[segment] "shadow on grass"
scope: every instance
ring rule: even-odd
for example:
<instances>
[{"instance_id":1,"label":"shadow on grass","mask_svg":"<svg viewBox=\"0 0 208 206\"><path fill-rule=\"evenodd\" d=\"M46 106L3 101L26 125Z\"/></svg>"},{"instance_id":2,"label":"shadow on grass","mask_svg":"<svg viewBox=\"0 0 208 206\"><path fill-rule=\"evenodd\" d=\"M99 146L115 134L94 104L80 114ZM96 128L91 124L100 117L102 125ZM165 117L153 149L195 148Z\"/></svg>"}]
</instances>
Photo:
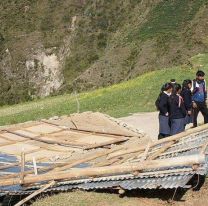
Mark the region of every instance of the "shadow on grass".
<instances>
[{"instance_id":1,"label":"shadow on grass","mask_svg":"<svg viewBox=\"0 0 208 206\"><path fill-rule=\"evenodd\" d=\"M184 202L186 200L182 200L182 198L189 189L182 188L172 189L143 189L127 190L122 194L118 194L118 188L114 189L105 189L93 190L89 190L89 192L103 193L108 194L116 194L121 198L125 197L130 198L144 198L157 199L170 203L174 201L180 202ZM187 185L190 186L191 190L195 191L199 191L204 184L207 177L199 175L194 175ZM5 199L1 198L0 203L0 205L5 206L12 206L14 205L22 199L26 197L27 196L6 196ZM37 196L26 204L30 205L36 201L42 199L42 198L58 194L61 192L49 192L47 193L41 194ZM70 191L66 191L66 193L68 192Z\"/></svg>"}]
</instances>

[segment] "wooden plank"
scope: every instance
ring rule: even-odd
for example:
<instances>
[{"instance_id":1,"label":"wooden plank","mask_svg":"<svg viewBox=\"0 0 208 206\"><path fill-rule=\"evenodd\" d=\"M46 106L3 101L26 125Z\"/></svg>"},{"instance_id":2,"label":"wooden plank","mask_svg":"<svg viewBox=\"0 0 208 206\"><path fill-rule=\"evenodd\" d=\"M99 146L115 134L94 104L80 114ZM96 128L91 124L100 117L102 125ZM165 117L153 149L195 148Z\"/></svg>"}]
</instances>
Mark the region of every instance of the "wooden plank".
<instances>
[{"instance_id":1,"label":"wooden plank","mask_svg":"<svg viewBox=\"0 0 208 206\"><path fill-rule=\"evenodd\" d=\"M29 140L22 140L18 141L11 141L7 143L0 144L0 147L11 145L16 144L20 142L22 142L22 143L27 141Z\"/></svg>"},{"instance_id":2,"label":"wooden plank","mask_svg":"<svg viewBox=\"0 0 208 206\"><path fill-rule=\"evenodd\" d=\"M0 135L0 138L11 142L14 142L14 140L9 139L11 138L5 137ZM2 132L3 132L3 131L2 130Z\"/></svg>"},{"instance_id":3,"label":"wooden plank","mask_svg":"<svg viewBox=\"0 0 208 206\"><path fill-rule=\"evenodd\" d=\"M88 133L93 134L106 135L104 136L108 135L110 136L125 137L135 137L132 135L125 135L114 133L108 133L95 131L89 130L78 129L72 128L67 128L70 130L74 131ZM49 124L56 126L57 126L61 127L62 126L51 122L50 122L43 120L41 120L41 122Z\"/></svg>"},{"instance_id":4,"label":"wooden plank","mask_svg":"<svg viewBox=\"0 0 208 206\"><path fill-rule=\"evenodd\" d=\"M158 151L153 154L149 156L148 155L148 159L154 160L155 159L159 156L160 156L160 154L164 152L172 146L175 142L176 141L171 141L169 142L164 146L158 150Z\"/></svg>"},{"instance_id":5,"label":"wooden plank","mask_svg":"<svg viewBox=\"0 0 208 206\"><path fill-rule=\"evenodd\" d=\"M167 159L154 160L150 160L139 163L131 163L127 165L116 165L104 167L90 168L72 169L67 171L61 172L52 172L44 174L41 174L37 176L33 175L25 176L24 181L25 184L30 184L39 182L43 181L60 180L70 180L83 178L97 176L115 175L119 174L123 174L141 171L143 170L156 169L164 168L169 167L192 166L196 164L201 164L205 162L205 155L189 155L191 156L171 158L171 161L167 161ZM11 178L9 179L0 180L0 185L3 186L13 185L21 183L19 178Z\"/></svg>"},{"instance_id":6,"label":"wooden plank","mask_svg":"<svg viewBox=\"0 0 208 206\"><path fill-rule=\"evenodd\" d=\"M82 149L84 147L81 147L73 145L68 144L64 142L62 142L51 140L46 140L35 137L31 137L21 134L19 134L19 133L7 130L3 130L6 132L13 134L18 135L25 138L32 140L34 140L40 142L46 143L49 144L55 144L63 146L68 146Z\"/></svg>"},{"instance_id":7,"label":"wooden plank","mask_svg":"<svg viewBox=\"0 0 208 206\"><path fill-rule=\"evenodd\" d=\"M20 206L24 204L36 196L40 194L46 190L54 185L55 185L55 181L51 181L51 182L47 184L38 190L28 196L16 204L14 205L16 206Z\"/></svg>"},{"instance_id":8,"label":"wooden plank","mask_svg":"<svg viewBox=\"0 0 208 206\"><path fill-rule=\"evenodd\" d=\"M113 144L116 144L129 140L129 138L118 138L120 139L116 139L109 141L98 144L93 145L91 146L87 146L83 148L87 150L88 150L97 148Z\"/></svg>"}]
</instances>

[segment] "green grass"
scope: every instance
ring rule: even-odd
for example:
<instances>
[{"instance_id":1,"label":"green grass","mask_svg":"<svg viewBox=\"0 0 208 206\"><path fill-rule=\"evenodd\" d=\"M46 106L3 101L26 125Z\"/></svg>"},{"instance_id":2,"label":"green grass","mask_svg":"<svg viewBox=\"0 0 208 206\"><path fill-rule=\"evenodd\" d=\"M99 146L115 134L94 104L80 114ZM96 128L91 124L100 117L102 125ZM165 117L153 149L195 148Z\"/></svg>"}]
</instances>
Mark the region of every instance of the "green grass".
<instances>
[{"instance_id":1,"label":"green grass","mask_svg":"<svg viewBox=\"0 0 208 206\"><path fill-rule=\"evenodd\" d=\"M74 80L85 71L90 68L102 77L102 81L94 81L94 76L85 77L77 80L77 89L82 89L83 82L85 82L85 90L118 82L128 78L128 74L136 75L148 70L158 69L159 65L162 67L168 67L179 64L187 59L186 49L183 49L186 45L192 52L202 50L206 45L206 32L203 32L203 39L200 34L196 42L191 34L195 33L195 28L194 24L203 26L205 16L196 17L198 14L206 9L205 5L208 0L174 0L152 1L147 4L140 0L122 0L118 1L114 0L108 1L101 0L97 1L90 0L86 1L68 0L9 0L5 1L0 1L0 60L5 59L9 69L0 63L0 105L13 104L29 100L38 94L39 86L35 87L29 80L29 74L25 67L25 61L31 58L40 48L45 47L47 55L53 53L60 55L66 39L70 42L69 54L63 54L64 64L63 72L64 78L64 84L60 92L72 92ZM73 16L77 17L75 25L76 28L73 33L70 28ZM171 49L178 50L177 58L168 54ZM10 52L12 58L5 58L5 51L7 48ZM37 66L30 73L36 73ZM139 63L145 59L144 65ZM95 63L97 69L92 69ZM186 41L184 41L184 34L186 34ZM150 46L152 49L145 50Z\"/></svg>"},{"instance_id":2,"label":"green grass","mask_svg":"<svg viewBox=\"0 0 208 206\"><path fill-rule=\"evenodd\" d=\"M169 0L165 0L167 1L162 1L156 5L156 6L152 11L149 16L149 17L148 21L144 24L143 25L139 32L139 37L141 37L145 39L148 38L156 36L157 34L168 33L176 32L177 30L186 25L187 22L192 20L199 9L205 2L204 0L192 0L194 1L186 0L173 0L175 1Z\"/></svg>"},{"instance_id":3,"label":"green grass","mask_svg":"<svg viewBox=\"0 0 208 206\"><path fill-rule=\"evenodd\" d=\"M195 76L196 69L192 69L185 67L177 67L154 71L144 74L135 79L105 88L103 88L93 91L79 94L78 96L80 103L80 112L89 111L97 111L109 114L115 117L120 117L129 115L130 113L155 111L154 103L162 84L168 81L172 78L176 78L179 83L188 78L193 79ZM31 102L23 103L11 106L4 106L0 108L0 125L10 124L51 117L57 115L63 115L73 113L77 111L76 97L72 95L66 94L66 95L51 97ZM195 68L199 67L203 67L203 69L208 75L208 54L200 54L190 59Z\"/></svg>"},{"instance_id":4,"label":"green grass","mask_svg":"<svg viewBox=\"0 0 208 206\"><path fill-rule=\"evenodd\" d=\"M46 206L44 205L53 206L70 206L68 205L75 206L88 206L92 205L103 206L110 206L108 205L115 206L119 206L117 205L124 206L139 205L143 205L147 202L145 202L145 198L129 197L120 198L118 194L103 193L89 192L77 191L75 192L64 193L56 195L55 195L51 197L47 197L43 199L41 199L33 204L33 206ZM158 200L157 202L162 203L160 202L163 202Z\"/></svg>"},{"instance_id":5,"label":"green grass","mask_svg":"<svg viewBox=\"0 0 208 206\"><path fill-rule=\"evenodd\" d=\"M102 193L95 192L73 191L50 196L39 199L34 200L33 206L80 206L131 206L133 205L138 206L150 206L155 205L153 206L170 205L178 206L191 205L196 205L199 203L198 205L206 205L207 199L208 185L206 181L200 191L196 193L195 191L190 190L182 197L181 201L174 201L172 205L168 200L171 200L173 196L173 191L169 190L163 191L165 190L156 190L158 191L150 190L134 190L126 191L126 195L121 198L118 194L114 193L106 193L103 190ZM180 192L179 194L181 199Z\"/></svg>"}]
</instances>

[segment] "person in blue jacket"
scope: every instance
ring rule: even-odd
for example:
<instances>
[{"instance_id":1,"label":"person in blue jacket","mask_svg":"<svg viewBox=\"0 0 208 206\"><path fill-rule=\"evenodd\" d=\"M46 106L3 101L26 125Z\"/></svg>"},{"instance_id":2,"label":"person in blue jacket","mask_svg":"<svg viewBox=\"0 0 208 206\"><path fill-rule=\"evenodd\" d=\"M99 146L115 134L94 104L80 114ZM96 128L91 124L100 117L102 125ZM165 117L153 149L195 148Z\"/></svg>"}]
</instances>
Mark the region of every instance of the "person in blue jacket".
<instances>
[{"instance_id":1,"label":"person in blue jacket","mask_svg":"<svg viewBox=\"0 0 208 206\"><path fill-rule=\"evenodd\" d=\"M175 93L171 95L169 99L170 109L170 126L171 124L170 131L170 135L174 135L184 131L185 129L184 124L185 120L186 112L184 101L180 94L182 89L181 85L176 83L175 88Z\"/></svg>"},{"instance_id":2,"label":"person in blue jacket","mask_svg":"<svg viewBox=\"0 0 208 206\"><path fill-rule=\"evenodd\" d=\"M169 98L172 92L173 87L172 86L170 83L166 83L162 88L161 95L160 93L158 105L159 115L159 132L158 139L161 139L170 136L170 130L169 113Z\"/></svg>"},{"instance_id":3,"label":"person in blue jacket","mask_svg":"<svg viewBox=\"0 0 208 206\"><path fill-rule=\"evenodd\" d=\"M186 111L185 123L184 127L185 126L188 124L193 123L192 108L192 94L191 90L192 86L192 81L190 79L186 79L185 81L184 79L182 86L182 90L181 95L184 101L184 103Z\"/></svg>"},{"instance_id":4,"label":"person in blue jacket","mask_svg":"<svg viewBox=\"0 0 208 206\"><path fill-rule=\"evenodd\" d=\"M205 124L208 123L208 111L206 103L207 95L206 82L204 78L205 74L203 71L199 70L196 74L196 79L192 81L192 99L193 117L193 127L197 127L197 121L198 113L201 112L204 118L204 122Z\"/></svg>"}]
</instances>

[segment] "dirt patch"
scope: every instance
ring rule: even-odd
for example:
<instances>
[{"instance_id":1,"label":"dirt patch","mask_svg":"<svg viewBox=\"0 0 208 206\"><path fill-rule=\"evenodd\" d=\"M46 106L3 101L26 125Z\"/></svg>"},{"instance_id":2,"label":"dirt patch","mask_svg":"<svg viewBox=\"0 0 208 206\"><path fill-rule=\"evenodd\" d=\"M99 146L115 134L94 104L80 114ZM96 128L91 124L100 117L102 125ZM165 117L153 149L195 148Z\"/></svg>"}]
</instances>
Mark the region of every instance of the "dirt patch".
<instances>
[{"instance_id":1,"label":"dirt patch","mask_svg":"<svg viewBox=\"0 0 208 206\"><path fill-rule=\"evenodd\" d=\"M136 128L138 128L148 135L154 141L158 140L157 139L159 128L158 112L153 112L149 113L137 113L127 117L120 118L120 120L129 124ZM199 123L201 123L203 122L203 118L200 112L198 119ZM186 128L188 129L189 128L193 125L192 124L188 124Z\"/></svg>"}]
</instances>

